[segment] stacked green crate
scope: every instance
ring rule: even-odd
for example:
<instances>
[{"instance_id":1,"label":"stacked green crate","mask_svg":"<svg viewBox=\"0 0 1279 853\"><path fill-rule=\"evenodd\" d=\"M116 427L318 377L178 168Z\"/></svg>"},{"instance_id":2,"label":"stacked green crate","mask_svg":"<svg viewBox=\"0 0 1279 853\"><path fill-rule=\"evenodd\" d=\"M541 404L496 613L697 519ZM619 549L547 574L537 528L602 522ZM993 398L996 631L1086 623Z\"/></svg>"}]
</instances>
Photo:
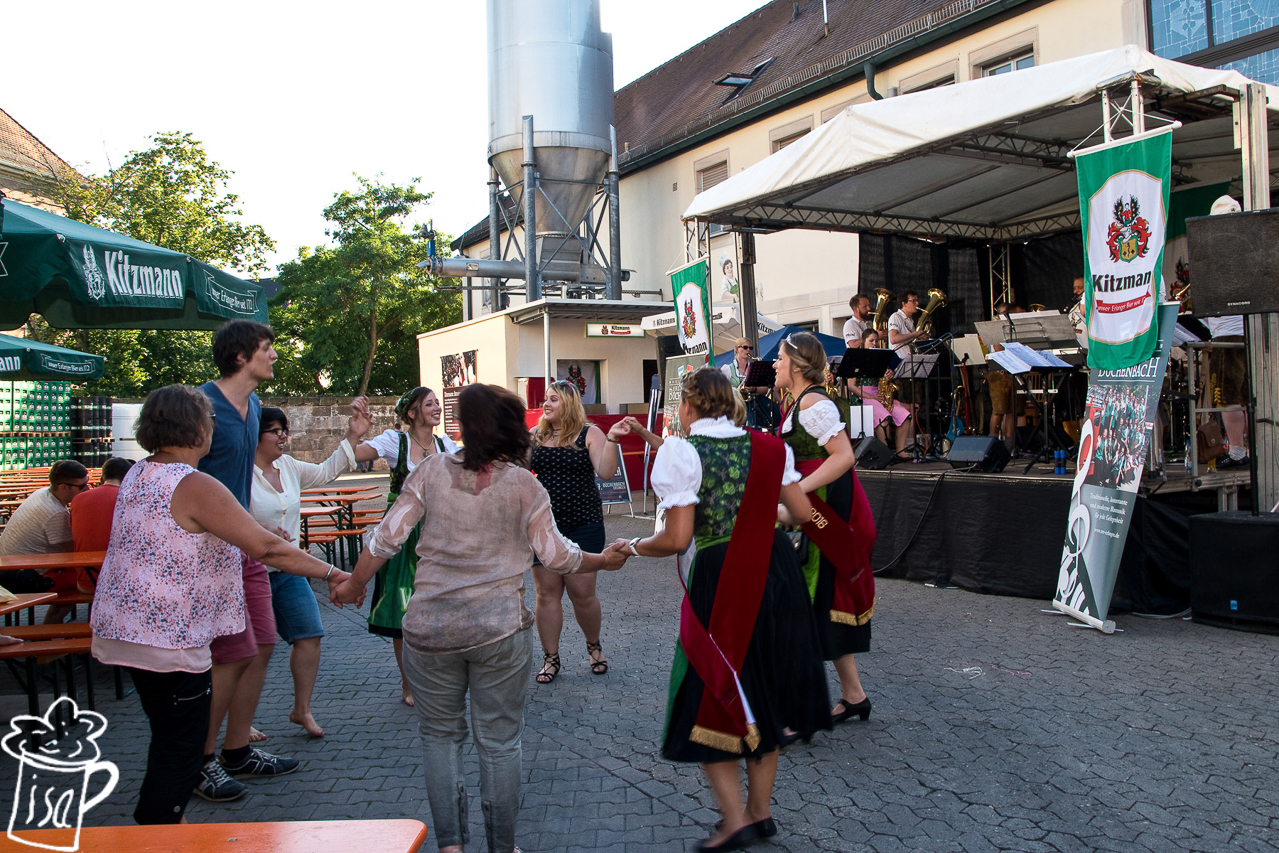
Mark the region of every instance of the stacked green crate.
<instances>
[{"instance_id":1,"label":"stacked green crate","mask_svg":"<svg viewBox=\"0 0 1279 853\"><path fill-rule=\"evenodd\" d=\"M10 470L49 465L59 459L70 458L71 452L69 408L72 388L68 383L41 381L0 382L0 469Z\"/></svg>"}]
</instances>

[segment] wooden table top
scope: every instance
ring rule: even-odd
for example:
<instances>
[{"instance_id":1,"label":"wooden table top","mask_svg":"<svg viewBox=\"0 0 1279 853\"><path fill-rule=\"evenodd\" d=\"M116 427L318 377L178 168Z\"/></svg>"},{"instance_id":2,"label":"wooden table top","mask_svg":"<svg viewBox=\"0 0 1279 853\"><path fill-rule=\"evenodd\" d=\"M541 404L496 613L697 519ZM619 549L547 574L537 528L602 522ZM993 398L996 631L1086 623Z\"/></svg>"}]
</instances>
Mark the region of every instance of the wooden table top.
<instances>
[{"instance_id":1,"label":"wooden table top","mask_svg":"<svg viewBox=\"0 0 1279 853\"><path fill-rule=\"evenodd\" d=\"M421 821L406 819L391 820L363 820L155 825L147 826L87 827L80 830L79 846L81 850L94 853L316 853L322 851L366 850L381 853L416 853L427 838L427 828ZM43 845L64 844L72 830L17 830L23 839Z\"/></svg>"},{"instance_id":2,"label":"wooden table top","mask_svg":"<svg viewBox=\"0 0 1279 853\"><path fill-rule=\"evenodd\" d=\"M370 489L354 493L338 494L310 494L304 493L300 499L301 503L307 504L324 503L340 503L349 504L365 500L381 497L381 492Z\"/></svg>"},{"instance_id":3,"label":"wooden table top","mask_svg":"<svg viewBox=\"0 0 1279 853\"><path fill-rule=\"evenodd\" d=\"M40 571L63 568L101 568L106 555L106 551L84 551L82 552L65 552L42 554L0 556L0 570L12 570L31 569Z\"/></svg>"},{"instance_id":4,"label":"wooden table top","mask_svg":"<svg viewBox=\"0 0 1279 853\"><path fill-rule=\"evenodd\" d=\"M56 592L51 592L17 594L17 600L0 604L0 616L2 616L51 601L58 596Z\"/></svg>"},{"instance_id":5,"label":"wooden table top","mask_svg":"<svg viewBox=\"0 0 1279 853\"><path fill-rule=\"evenodd\" d=\"M333 486L313 488L302 490L301 495L343 494L367 491L377 491L375 488L365 485L363 486L349 486L337 487Z\"/></svg>"}]
</instances>

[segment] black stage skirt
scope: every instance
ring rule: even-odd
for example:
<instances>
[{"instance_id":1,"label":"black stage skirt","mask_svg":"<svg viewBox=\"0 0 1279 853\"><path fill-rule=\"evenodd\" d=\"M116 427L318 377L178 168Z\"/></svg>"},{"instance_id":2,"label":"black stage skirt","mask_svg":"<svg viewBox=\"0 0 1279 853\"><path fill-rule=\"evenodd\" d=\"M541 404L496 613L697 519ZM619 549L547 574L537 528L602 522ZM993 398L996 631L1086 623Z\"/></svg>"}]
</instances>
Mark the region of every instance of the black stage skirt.
<instances>
[{"instance_id":1,"label":"black stage skirt","mask_svg":"<svg viewBox=\"0 0 1279 853\"><path fill-rule=\"evenodd\" d=\"M856 626L835 622L829 618L834 596L836 569L805 536L803 540L808 550L804 571L806 576L815 571L816 579L813 596L813 607L823 660L831 661L848 654L866 653L870 650L871 634L870 621ZM846 473L817 492L842 519L848 520L851 510L853 491L852 473ZM871 601L863 603L868 610L873 605L873 592L870 592ZM866 587L865 578L858 588Z\"/></svg>"},{"instance_id":2,"label":"black stage skirt","mask_svg":"<svg viewBox=\"0 0 1279 853\"><path fill-rule=\"evenodd\" d=\"M758 615L740 675L743 690L755 716L761 743L750 755L767 754L780 746L783 728L789 727L807 741L815 731L831 729L828 693L811 603L789 539L780 532L775 532L772 556ZM703 695L704 683L690 664L677 685L673 683L662 753L666 759L677 762L706 763L737 760L744 756L689 741ZM689 592L692 609L705 625L709 621L728 543L723 543L698 551Z\"/></svg>"}]
</instances>

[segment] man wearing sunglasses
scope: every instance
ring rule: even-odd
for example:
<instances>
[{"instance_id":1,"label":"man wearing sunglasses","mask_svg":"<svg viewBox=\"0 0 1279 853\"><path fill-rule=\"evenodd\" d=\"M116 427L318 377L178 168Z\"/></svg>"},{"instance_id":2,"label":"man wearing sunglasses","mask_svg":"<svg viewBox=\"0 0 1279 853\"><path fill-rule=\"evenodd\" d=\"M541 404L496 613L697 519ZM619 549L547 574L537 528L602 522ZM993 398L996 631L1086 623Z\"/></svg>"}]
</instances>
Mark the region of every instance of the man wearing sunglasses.
<instances>
[{"instance_id":1,"label":"man wearing sunglasses","mask_svg":"<svg viewBox=\"0 0 1279 853\"><path fill-rule=\"evenodd\" d=\"M0 556L66 552L73 550L73 539L67 507L78 494L88 488L88 472L81 463L71 460L59 460L51 467L49 475L50 485L31 494L15 511L0 536ZM11 592L42 592L61 587L55 578L32 570L0 571L0 584ZM70 611L70 607L50 607L44 619L46 624L60 624ZM74 589L74 570L66 570L67 589Z\"/></svg>"}]
</instances>

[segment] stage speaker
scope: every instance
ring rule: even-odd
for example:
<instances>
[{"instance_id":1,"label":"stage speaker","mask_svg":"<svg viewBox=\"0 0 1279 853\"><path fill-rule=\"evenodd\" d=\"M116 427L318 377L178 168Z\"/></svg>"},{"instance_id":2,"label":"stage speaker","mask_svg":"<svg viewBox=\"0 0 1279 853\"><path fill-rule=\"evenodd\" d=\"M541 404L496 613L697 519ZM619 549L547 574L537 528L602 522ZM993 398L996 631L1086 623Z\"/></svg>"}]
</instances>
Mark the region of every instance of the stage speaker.
<instances>
[{"instance_id":1,"label":"stage speaker","mask_svg":"<svg viewBox=\"0 0 1279 853\"><path fill-rule=\"evenodd\" d=\"M1265 513L1255 516L1245 510L1193 515L1189 520L1191 580L1190 598L1194 621L1232 629L1279 634L1279 513Z\"/></svg>"},{"instance_id":2,"label":"stage speaker","mask_svg":"<svg viewBox=\"0 0 1279 853\"><path fill-rule=\"evenodd\" d=\"M952 443L947 459L954 468L965 468L975 466L987 473L997 473L1003 470L1010 458L1009 451L999 437L970 435L972 436L958 436Z\"/></svg>"},{"instance_id":3,"label":"stage speaker","mask_svg":"<svg viewBox=\"0 0 1279 853\"><path fill-rule=\"evenodd\" d=\"M1279 312L1279 289L1273 284L1279 274L1279 209L1272 208L1267 210L1187 218L1189 261L1193 271L1191 296L1196 317L1217 317L1231 315Z\"/></svg>"},{"instance_id":4,"label":"stage speaker","mask_svg":"<svg viewBox=\"0 0 1279 853\"><path fill-rule=\"evenodd\" d=\"M887 467L892 460L894 455L893 451L886 445L873 436L869 436L859 441L855 449L857 467L864 469L879 470Z\"/></svg>"}]
</instances>

